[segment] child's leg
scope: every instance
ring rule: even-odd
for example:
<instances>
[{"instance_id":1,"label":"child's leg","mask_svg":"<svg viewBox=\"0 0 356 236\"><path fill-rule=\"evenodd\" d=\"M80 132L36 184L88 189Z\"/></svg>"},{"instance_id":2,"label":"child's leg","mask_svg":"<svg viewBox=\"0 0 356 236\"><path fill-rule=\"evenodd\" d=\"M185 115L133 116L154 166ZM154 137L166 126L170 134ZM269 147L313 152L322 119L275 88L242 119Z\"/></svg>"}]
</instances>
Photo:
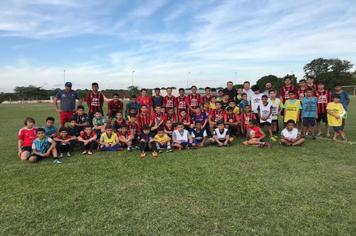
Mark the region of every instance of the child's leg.
<instances>
[{"instance_id":1,"label":"child's leg","mask_svg":"<svg viewBox=\"0 0 356 236\"><path fill-rule=\"evenodd\" d=\"M20 155L20 159L24 161L28 160L30 156L31 153L28 151L22 151Z\"/></svg>"},{"instance_id":2,"label":"child's leg","mask_svg":"<svg viewBox=\"0 0 356 236\"><path fill-rule=\"evenodd\" d=\"M280 143L283 145L288 145L288 146L292 144L287 140L282 138L281 140L280 138Z\"/></svg>"},{"instance_id":3,"label":"child's leg","mask_svg":"<svg viewBox=\"0 0 356 236\"><path fill-rule=\"evenodd\" d=\"M272 128L271 126L267 126L268 131L269 133L269 137L272 138L273 137Z\"/></svg>"},{"instance_id":4,"label":"child's leg","mask_svg":"<svg viewBox=\"0 0 356 236\"><path fill-rule=\"evenodd\" d=\"M58 152L56 148L52 149L51 153L54 159L57 159L58 157Z\"/></svg>"},{"instance_id":5,"label":"child's leg","mask_svg":"<svg viewBox=\"0 0 356 236\"><path fill-rule=\"evenodd\" d=\"M345 133L342 129L340 132L340 134L343 140L347 140Z\"/></svg>"},{"instance_id":6,"label":"child's leg","mask_svg":"<svg viewBox=\"0 0 356 236\"><path fill-rule=\"evenodd\" d=\"M140 141L139 146L141 154L142 153L144 153L147 148L147 144L148 146L147 142L143 141Z\"/></svg>"},{"instance_id":7,"label":"child's leg","mask_svg":"<svg viewBox=\"0 0 356 236\"><path fill-rule=\"evenodd\" d=\"M39 157L35 155L31 155L28 160L30 163L34 163L37 162L38 158Z\"/></svg>"},{"instance_id":8,"label":"child's leg","mask_svg":"<svg viewBox=\"0 0 356 236\"><path fill-rule=\"evenodd\" d=\"M305 140L304 138L301 138L297 140L293 143L292 142L292 146L298 146L303 144Z\"/></svg>"}]
</instances>

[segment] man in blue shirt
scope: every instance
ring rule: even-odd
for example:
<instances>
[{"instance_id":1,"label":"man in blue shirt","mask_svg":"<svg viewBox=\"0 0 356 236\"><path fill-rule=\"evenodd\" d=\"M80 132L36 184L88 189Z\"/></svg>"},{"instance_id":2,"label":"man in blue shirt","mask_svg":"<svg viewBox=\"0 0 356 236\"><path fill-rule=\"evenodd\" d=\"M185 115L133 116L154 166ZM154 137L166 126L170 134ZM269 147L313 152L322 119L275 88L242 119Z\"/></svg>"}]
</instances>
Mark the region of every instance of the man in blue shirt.
<instances>
[{"instance_id":1,"label":"man in blue shirt","mask_svg":"<svg viewBox=\"0 0 356 236\"><path fill-rule=\"evenodd\" d=\"M317 102L318 102L317 98L313 95L313 91L309 88L307 89L306 90L306 95L302 100L302 112L303 130L303 134L305 135L309 132L310 132L314 140L315 138L315 130L317 114Z\"/></svg>"},{"instance_id":2,"label":"man in blue shirt","mask_svg":"<svg viewBox=\"0 0 356 236\"><path fill-rule=\"evenodd\" d=\"M336 84L334 88L335 88L335 90L334 94L338 94L340 97L340 102L343 106L346 112L348 112L348 107L350 102L350 98L348 93L347 92L343 90L341 84ZM342 125L344 128L345 124L345 119L347 118L347 114L346 113L343 117L343 121Z\"/></svg>"}]
</instances>

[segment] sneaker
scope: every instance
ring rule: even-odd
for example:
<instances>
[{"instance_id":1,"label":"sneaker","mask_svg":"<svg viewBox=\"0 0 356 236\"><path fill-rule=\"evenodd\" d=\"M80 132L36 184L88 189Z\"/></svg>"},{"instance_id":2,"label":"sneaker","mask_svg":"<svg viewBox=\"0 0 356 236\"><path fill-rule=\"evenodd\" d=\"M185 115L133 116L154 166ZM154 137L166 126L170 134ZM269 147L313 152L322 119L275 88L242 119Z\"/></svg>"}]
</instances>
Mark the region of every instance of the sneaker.
<instances>
[{"instance_id":1,"label":"sneaker","mask_svg":"<svg viewBox=\"0 0 356 236\"><path fill-rule=\"evenodd\" d=\"M83 151L82 154L83 155L87 154L87 151Z\"/></svg>"},{"instance_id":2,"label":"sneaker","mask_svg":"<svg viewBox=\"0 0 356 236\"><path fill-rule=\"evenodd\" d=\"M53 164L62 164L63 162L63 161L59 159L55 159L53 162Z\"/></svg>"},{"instance_id":3,"label":"sneaker","mask_svg":"<svg viewBox=\"0 0 356 236\"><path fill-rule=\"evenodd\" d=\"M270 139L274 142L278 141L277 140L276 138L272 136Z\"/></svg>"},{"instance_id":4,"label":"sneaker","mask_svg":"<svg viewBox=\"0 0 356 236\"><path fill-rule=\"evenodd\" d=\"M60 153L59 157L62 158L63 157L63 153Z\"/></svg>"},{"instance_id":5,"label":"sneaker","mask_svg":"<svg viewBox=\"0 0 356 236\"><path fill-rule=\"evenodd\" d=\"M143 159L146 157L146 153L144 152L140 154L140 158Z\"/></svg>"},{"instance_id":6,"label":"sneaker","mask_svg":"<svg viewBox=\"0 0 356 236\"><path fill-rule=\"evenodd\" d=\"M167 153L172 152L173 152L173 149L171 148L167 148L167 152L166 150Z\"/></svg>"},{"instance_id":7,"label":"sneaker","mask_svg":"<svg viewBox=\"0 0 356 236\"><path fill-rule=\"evenodd\" d=\"M128 147L127 150L127 151L131 152L132 151L132 147Z\"/></svg>"},{"instance_id":8,"label":"sneaker","mask_svg":"<svg viewBox=\"0 0 356 236\"><path fill-rule=\"evenodd\" d=\"M160 149L159 148L158 153L163 153L163 151L164 150Z\"/></svg>"},{"instance_id":9,"label":"sneaker","mask_svg":"<svg viewBox=\"0 0 356 236\"><path fill-rule=\"evenodd\" d=\"M71 157L71 153L69 152L67 152L67 157Z\"/></svg>"},{"instance_id":10,"label":"sneaker","mask_svg":"<svg viewBox=\"0 0 356 236\"><path fill-rule=\"evenodd\" d=\"M92 151L87 151L89 152L86 154L91 155L94 153Z\"/></svg>"},{"instance_id":11,"label":"sneaker","mask_svg":"<svg viewBox=\"0 0 356 236\"><path fill-rule=\"evenodd\" d=\"M152 156L155 160L158 156L157 152L152 152Z\"/></svg>"}]
</instances>

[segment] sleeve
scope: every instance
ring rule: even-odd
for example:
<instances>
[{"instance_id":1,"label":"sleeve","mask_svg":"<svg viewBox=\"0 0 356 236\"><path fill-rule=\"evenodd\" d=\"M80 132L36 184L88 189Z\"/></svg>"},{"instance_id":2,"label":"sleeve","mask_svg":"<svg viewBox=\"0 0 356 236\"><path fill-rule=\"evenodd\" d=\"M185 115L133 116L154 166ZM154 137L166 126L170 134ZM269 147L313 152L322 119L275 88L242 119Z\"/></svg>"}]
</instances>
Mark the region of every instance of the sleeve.
<instances>
[{"instance_id":1,"label":"sleeve","mask_svg":"<svg viewBox=\"0 0 356 236\"><path fill-rule=\"evenodd\" d=\"M75 93L75 97L78 101L80 98L80 97L78 93L76 91Z\"/></svg>"},{"instance_id":2,"label":"sleeve","mask_svg":"<svg viewBox=\"0 0 356 236\"><path fill-rule=\"evenodd\" d=\"M62 95L62 91L58 91L56 95L54 96L58 99L60 99Z\"/></svg>"},{"instance_id":3,"label":"sleeve","mask_svg":"<svg viewBox=\"0 0 356 236\"><path fill-rule=\"evenodd\" d=\"M18 140L22 140L23 142L24 138L24 134L22 129L20 129L18 133Z\"/></svg>"},{"instance_id":4,"label":"sleeve","mask_svg":"<svg viewBox=\"0 0 356 236\"><path fill-rule=\"evenodd\" d=\"M32 150L36 150L36 146L34 142L32 144Z\"/></svg>"},{"instance_id":5,"label":"sleeve","mask_svg":"<svg viewBox=\"0 0 356 236\"><path fill-rule=\"evenodd\" d=\"M195 138L195 135L193 131L191 133L191 137L194 138Z\"/></svg>"},{"instance_id":6,"label":"sleeve","mask_svg":"<svg viewBox=\"0 0 356 236\"><path fill-rule=\"evenodd\" d=\"M228 130L227 129L226 135L230 135L230 131Z\"/></svg>"}]
</instances>

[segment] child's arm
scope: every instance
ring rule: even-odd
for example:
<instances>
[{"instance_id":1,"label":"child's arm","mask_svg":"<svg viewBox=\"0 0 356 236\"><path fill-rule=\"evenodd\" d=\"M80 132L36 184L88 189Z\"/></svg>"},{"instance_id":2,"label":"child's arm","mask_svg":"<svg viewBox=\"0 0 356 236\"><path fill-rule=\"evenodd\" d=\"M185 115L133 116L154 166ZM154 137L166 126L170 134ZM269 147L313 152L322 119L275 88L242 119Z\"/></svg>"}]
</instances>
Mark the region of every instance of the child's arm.
<instances>
[{"instance_id":1,"label":"child's arm","mask_svg":"<svg viewBox=\"0 0 356 236\"><path fill-rule=\"evenodd\" d=\"M22 151L22 145L23 141L19 139L18 142L18 154L20 155Z\"/></svg>"},{"instance_id":2,"label":"child's arm","mask_svg":"<svg viewBox=\"0 0 356 236\"><path fill-rule=\"evenodd\" d=\"M227 134L225 137L225 140L224 145L227 145L229 141L230 137L231 136Z\"/></svg>"}]
</instances>

